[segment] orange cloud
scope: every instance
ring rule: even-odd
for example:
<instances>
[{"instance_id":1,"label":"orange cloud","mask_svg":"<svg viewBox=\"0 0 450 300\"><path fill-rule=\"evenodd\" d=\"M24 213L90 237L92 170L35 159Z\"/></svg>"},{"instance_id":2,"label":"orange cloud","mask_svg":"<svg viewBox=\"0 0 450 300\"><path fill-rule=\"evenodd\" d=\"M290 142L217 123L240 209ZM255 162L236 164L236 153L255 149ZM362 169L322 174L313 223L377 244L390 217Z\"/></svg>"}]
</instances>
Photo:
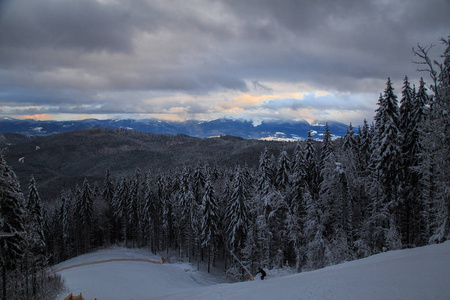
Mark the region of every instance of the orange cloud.
<instances>
[{"instance_id":1,"label":"orange cloud","mask_svg":"<svg viewBox=\"0 0 450 300\"><path fill-rule=\"evenodd\" d=\"M230 107L228 108L223 110L222 112L225 113L236 114L244 112L244 109L240 107Z\"/></svg>"},{"instance_id":2,"label":"orange cloud","mask_svg":"<svg viewBox=\"0 0 450 300\"><path fill-rule=\"evenodd\" d=\"M303 95L300 93L281 93L283 94L265 95L253 96L249 94L244 94L234 97L234 102L232 102L238 105L236 106L244 106L242 107L258 105L262 102L266 100L280 99L289 98L299 99L303 99Z\"/></svg>"},{"instance_id":3,"label":"orange cloud","mask_svg":"<svg viewBox=\"0 0 450 300\"><path fill-rule=\"evenodd\" d=\"M46 114L36 114L34 115L27 115L21 116L21 118L26 119L45 120L49 120L53 118L50 115Z\"/></svg>"},{"instance_id":4,"label":"orange cloud","mask_svg":"<svg viewBox=\"0 0 450 300\"><path fill-rule=\"evenodd\" d=\"M270 95L262 95L254 96L246 93L234 97L232 101L222 101L218 103L221 111L227 113L238 113L242 112L246 108L253 108L258 106L264 102L268 100L279 99L291 98L296 99L303 99L304 96L300 93L296 92L297 93L285 93Z\"/></svg>"}]
</instances>

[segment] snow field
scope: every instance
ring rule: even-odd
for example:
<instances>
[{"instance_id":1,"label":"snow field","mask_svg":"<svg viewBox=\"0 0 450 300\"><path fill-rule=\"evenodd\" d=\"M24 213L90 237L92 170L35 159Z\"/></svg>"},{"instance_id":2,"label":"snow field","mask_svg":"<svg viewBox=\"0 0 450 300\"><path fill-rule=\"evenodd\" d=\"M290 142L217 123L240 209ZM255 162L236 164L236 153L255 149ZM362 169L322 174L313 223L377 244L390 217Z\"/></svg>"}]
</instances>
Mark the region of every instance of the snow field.
<instances>
[{"instance_id":1,"label":"snow field","mask_svg":"<svg viewBox=\"0 0 450 300\"><path fill-rule=\"evenodd\" d=\"M202 271L197 271L195 267L187 263L176 263L156 264L139 261L115 261L98 264L86 265L57 272L64 278L68 290L58 298L62 300L71 293L78 296L81 292L86 300L100 300L129 299L138 300L147 299L186 289L194 288L227 282L224 277L213 277ZM147 249L130 249L115 247L79 256L56 265L51 269L56 270L75 265L105 260L122 258L129 259L137 258L160 261L162 257L151 254Z\"/></svg>"},{"instance_id":2,"label":"snow field","mask_svg":"<svg viewBox=\"0 0 450 300\"><path fill-rule=\"evenodd\" d=\"M71 292L78 295L81 291L86 300L130 299L148 300L153 299L305 299L313 300L324 299L344 300L377 299L450 299L450 241L442 244L411 249L392 251L318 270L281 277L277 277L275 272L269 271L269 279L262 281L258 279L252 282L226 283L223 277L213 276L204 272L196 271L194 267L184 263L167 264L163 265L139 262L116 262L84 266L60 272L69 288L67 295ZM144 250L113 248L81 256L60 264L54 268L61 268L69 265L114 258L143 258L156 260L161 259Z\"/></svg>"}]
</instances>

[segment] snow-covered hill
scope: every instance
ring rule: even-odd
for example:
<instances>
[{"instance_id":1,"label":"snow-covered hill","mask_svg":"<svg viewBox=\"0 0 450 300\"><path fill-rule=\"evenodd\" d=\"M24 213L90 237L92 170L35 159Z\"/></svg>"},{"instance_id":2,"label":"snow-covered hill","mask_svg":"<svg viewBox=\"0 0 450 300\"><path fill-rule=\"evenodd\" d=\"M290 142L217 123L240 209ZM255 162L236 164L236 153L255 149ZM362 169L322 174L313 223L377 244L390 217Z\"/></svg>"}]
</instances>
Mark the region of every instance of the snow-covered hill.
<instances>
[{"instance_id":1,"label":"snow-covered hill","mask_svg":"<svg viewBox=\"0 0 450 300\"><path fill-rule=\"evenodd\" d=\"M219 119L201 122L194 120L190 120L182 122L153 119L144 119L136 120L132 119L108 120L87 119L83 120L61 121L46 120L48 121L30 120L28 119L24 120L8 118L0 118L0 133L18 133L26 135L37 136L76 131L78 130L96 128L104 128L115 129L120 128L133 130L143 132L149 132L159 134L183 134L195 137L203 138L222 135L230 135L248 139L293 140L297 140L306 139L308 131L311 131L315 139L321 139L325 129L324 124L310 124L305 121L265 121L257 123L247 120ZM349 125L338 122L329 121L328 125L331 133L336 137L344 136Z\"/></svg>"},{"instance_id":2,"label":"snow-covered hill","mask_svg":"<svg viewBox=\"0 0 450 300\"><path fill-rule=\"evenodd\" d=\"M60 272L66 281L69 291L77 295L81 292L86 300L100 299L138 299L142 300L153 299L319 299L409 299L450 299L450 241L442 244L412 249L393 251L376 255L365 259L349 262L319 270L281 277L272 276L269 271L268 280L236 283L223 283L227 280L219 275L210 275L184 263L154 264L146 262L110 262L77 267ZM157 260L161 259L143 250L133 250L121 248L113 248L81 256L55 266L56 269L88 262L118 258L141 258Z\"/></svg>"}]
</instances>

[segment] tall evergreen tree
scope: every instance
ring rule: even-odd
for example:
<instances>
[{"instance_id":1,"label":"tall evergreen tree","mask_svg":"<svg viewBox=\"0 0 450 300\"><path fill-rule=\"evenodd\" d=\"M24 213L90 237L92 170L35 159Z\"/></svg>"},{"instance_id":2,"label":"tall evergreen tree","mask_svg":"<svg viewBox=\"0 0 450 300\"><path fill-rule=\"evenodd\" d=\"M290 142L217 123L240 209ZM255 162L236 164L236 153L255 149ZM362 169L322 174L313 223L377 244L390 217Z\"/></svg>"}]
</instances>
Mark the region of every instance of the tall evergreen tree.
<instances>
[{"instance_id":1,"label":"tall evergreen tree","mask_svg":"<svg viewBox=\"0 0 450 300\"><path fill-rule=\"evenodd\" d=\"M286 189L289 189L290 183L290 160L286 151L283 149L280 154L278 161L276 176L276 180L278 188L281 190L286 191Z\"/></svg>"},{"instance_id":2,"label":"tall evergreen tree","mask_svg":"<svg viewBox=\"0 0 450 300\"><path fill-rule=\"evenodd\" d=\"M411 87L407 76L405 76L399 112L400 114L400 126L399 124L402 140L402 153L400 169L400 195L403 205L400 207L401 211L401 228L404 244L409 245L413 244L411 231L412 225L412 214L415 198L412 192L413 186L417 185L417 181L414 185L411 181L411 172L412 162L415 158L411 148L414 144L414 123L413 116L415 93Z\"/></svg>"},{"instance_id":3,"label":"tall evergreen tree","mask_svg":"<svg viewBox=\"0 0 450 300\"><path fill-rule=\"evenodd\" d=\"M348 127L346 135L344 136L343 147L344 150L353 151L356 149L356 142L355 140L353 127L351 123L350 123Z\"/></svg>"},{"instance_id":4,"label":"tall evergreen tree","mask_svg":"<svg viewBox=\"0 0 450 300\"><path fill-rule=\"evenodd\" d=\"M105 229L107 236L104 238L110 243L115 243L114 236L114 231L118 229L113 228L118 225L117 224L114 219L114 210L113 203L115 191L115 185L110 173L110 169L107 169L104 182L102 195L101 199L106 207L105 211L105 215L106 223L102 225Z\"/></svg>"},{"instance_id":5,"label":"tall evergreen tree","mask_svg":"<svg viewBox=\"0 0 450 300\"><path fill-rule=\"evenodd\" d=\"M320 178L320 173L314 141L312 137L311 131L309 131L305 149L303 153L303 168L304 168L303 172L305 175L305 180L306 186L310 194L313 199L317 200L319 192Z\"/></svg>"},{"instance_id":6,"label":"tall evergreen tree","mask_svg":"<svg viewBox=\"0 0 450 300\"><path fill-rule=\"evenodd\" d=\"M267 148L265 148L260 157L260 160L256 183L258 195L250 205L250 228L249 237L246 243L245 253L247 261L250 265L251 269L255 268L254 261L259 254L255 252L259 252L260 260L269 265L270 263L272 248L272 229L270 217L275 208L277 201L276 199L281 197L274 185L276 177L276 169L271 157L268 154Z\"/></svg>"},{"instance_id":7,"label":"tall evergreen tree","mask_svg":"<svg viewBox=\"0 0 450 300\"><path fill-rule=\"evenodd\" d=\"M400 238L398 231L398 222L400 218L394 215L397 211L399 204L400 164L401 150L400 146L399 115L398 101L393 88L390 77L386 84L386 88L382 97L380 95L379 106L376 111L375 122L376 120L375 128L374 147L371 159L371 165L373 169L373 175L374 185L378 185L382 190L381 194L377 192L378 188L373 189L372 194L376 209L372 213L372 217L376 219L376 228L382 229L380 234L373 234L377 236L383 235L383 245L378 244L376 248L384 247L395 248L399 243L393 240L394 237ZM388 235L390 238L389 242L387 239Z\"/></svg>"},{"instance_id":8,"label":"tall evergreen tree","mask_svg":"<svg viewBox=\"0 0 450 300\"><path fill-rule=\"evenodd\" d=\"M326 123L323 138L322 148L321 157L321 162L323 162L333 151L332 135L329 129L328 123Z\"/></svg>"},{"instance_id":9,"label":"tall evergreen tree","mask_svg":"<svg viewBox=\"0 0 450 300\"><path fill-rule=\"evenodd\" d=\"M360 137L359 154L360 161L359 162L361 171L367 171L368 163L370 158L371 152L371 146L370 148L371 140L370 129L366 119L364 119L364 121Z\"/></svg>"},{"instance_id":10,"label":"tall evergreen tree","mask_svg":"<svg viewBox=\"0 0 450 300\"><path fill-rule=\"evenodd\" d=\"M74 248L73 241L73 215L71 199L70 195L66 192L62 191L60 198L61 203L60 204L60 210L59 214L60 222L62 229L62 243L61 248L62 256L61 254L62 259L66 259L72 256L73 246Z\"/></svg>"},{"instance_id":11,"label":"tall evergreen tree","mask_svg":"<svg viewBox=\"0 0 450 300\"><path fill-rule=\"evenodd\" d=\"M449 238L450 232L450 223L449 219L450 211L450 198L449 194L450 188L450 137L450 119L449 115L450 107L450 38L441 40L446 47L443 56L443 63L434 62L438 66L439 72L434 69L430 59L424 50L422 58L427 62L430 68L429 70L434 83L431 87L435 94L430 101L430 107L425 124L425 133L422 139L422 144L425 152L420 164L421 168L422 180L424 184L424 200L430 205L430 219L432 222L430 229L431 236L428 242L441 242Z\"/></svg>"},{"instance_id":12,"label":"tall evergreen tree","mask_svg":"<svg viewBox=\"0 0 450 300\"><path fill-rule=\"evenodd\" d=\"M160 223L162 235L162 239L161 240L163 249L168 251L171 244L173 219L172 212L172 205L170 195L170 178L164 175L160 175L158 180L157 187L157 196L159 200L160 208Z\"/></svg>"},{"instance_id":13,"label":"tall evergreen tree","mask_svg":"<svg viewBox=\"0 0 450 300\"><path fill-rule=\"evenodd\" d=\"M2 299L7 300L7 289L8 285L7 270L12 270L17 268L17 263L24 253L24 223L25 217L24 198L20 189L20 185L13 170L9 167L1 154L0 155L0 235L0 262L2 270Z\"/></svg>"},{"instance_id":14,"label":"tall evergreen tree","mask_svg":"<svg viewBox=\"0 0 450 300\"><path fill-rule=\"evenodd\" d=\"M153 253L155 253L160 250L159 246L160 234L160 220L161 216L160 209L160 202L157 194L155 191L156 189L153 183L154 178L148 173L146 177L145 192L145 203L144 207L146 218L147 227L148 239L150 243L150 248Z\"/></svg>"},{"instance_id":15,"label":"tall evergreen tree","mask_svg":"<svg viewBox=\"0 0 450 300\"><path fill-rule=\"evenodd\" d=\"M305 248L306 263L309 268L321 268L330 264L329 260L331 256L329 242L325 236L324 215L322 210L318 204L313 198L309 192L306 192L304 196L304 203L306 210L305 217L303 221L304 225L304 232L306 245Z\"/></svg>"},{"instance_id":16,"label":"tall evergreen tree","mask_svg":"<svg viewBox=\"0 0 450 300\"><path fill-rule=\"evenodd\" d=\"M198 208L195 199L190 181L189 170L184 166L181 175L179 179L180 181L179 201L180 209L180 229L182 230L182 234L183 238L180 242L187 248L187 254L190 262L194 256L195 248L195 239L196 237L193 230L195 227L194 223L198 224L191 219L199 214L192 212Z\"/></svg>"},{"instance_id":17,"label":"tall evergreen tree","mask_svg":"<svg viewBox=\"0 0 450 300\"><path fill-rule=\"evenodd\" d=\"M104 182L103 189L102 197L105 203L109 204L109 206L112 202L114 195L114 183L112 177L111 179L111 174L109 169L107 169Z\"/></svg>"},{"instance_id":18,"label":"tall evergreen tree","mask_svg":"<svg viewBox=\"0 0 450 300\"><path fill-rule=\"evenodd\" d=\"M259 191L265 191L262 193L267 194L267 189L271 186L272 182L272 175L273 173L272 166L268 152L267 147L266 147L260 156L258 171L257 186Z\"/></svg>"},{"instance_id":19,"label":"tall evergreen tree","mask_svg":"<svg viewBox=\"0 0 450 300\"><path fill-rule=\"evenodd\" d=\"M114 196L112 205L114 209L114 213L117 231L114 233L115 241L126 241L128 231L127 228L128 223L127 218L128 218L127 209L127 205L129 201L130 192L129 191L130 189L128 180L124 176L116 189Z\"/></svg>"},{"instance_id":20,"label":"tall evergreen tree","mask_svg":"<svg viewBox=\"0 0 450 300\"><path fill-rule=\"evenodd\" d=\"M26 206L27 216L27 223L29 226L27 232L30 236L28 238L29 243L28 244L29 249L34 255L39 256L43 255L45 250L44 227L43 205L36 187L36 184L33 176L32 175L28 188L28 194Z\"/></svg>"},{"instance_id":21,"label":"tall evergreen tree","mask_svg":"<svg viewBox=\"0 0 450 300\"><path fill-rule=\"evenodd\" d=\"M28 195L26 203L26 233L25 269L30 269L32 280L31 284L32 288L32 296L35 298L38 290L38 282L37 277L39 276L38 271L43 268L46 260L45 254L46 248L46 243L44 233L44 220L42 202L39 196L33 175L32 175L28 188ZM28 293L28 279L26 275L26 290Z\"/></svg>"},{"instance_id":22,"label":"tall evergreen tree","mask_svg":"<svg viewBox=\"0 0 450 300\"><path fill-rule=\"evenodd\" d=\"M198 204L200 205L201 203L205 181L205 174L203 164L199 161L196 166L194 170L193 177L193 189L194 195Z\"/></svg>"},{"instance_id":23,"label":"tall evergreen tree","mask_svg":"<svg viewBox=\"0 0 450 300\"><path fill-rule=\"evenodd\" d=\"M400 129L404 132L413 126L411 126L413 110L414 92L411 86L407 76L405 76L403 84L402 95L402 97L400 101L400 106L399 110L400 116Z\"/></svg>"},{"instance_id":24,"label":"tall evergreen tree","mask_svg":"<svg viewBox=\"0 0 450 300\"><path fill-rule=\"evenodd\" d=\"M420 140L424 133L424 129L425 111L428 100L425 84L421 77L418 93L410 87L406 77L405 80L400 110L403 148L402 165L402 196L403 204L401 209L402 217L402 229L403 243L409 246L417 245L421 245L426 241L422 233L428 222L424 219L424 212L426 205L420 201L423 189L421 174L418 168L420 162L420 158L423 157L423 147Z\"/></svg>"},{"instance_id":25,"label":"tall evergreen tree","mask_svg":"<svg viewBox=\"0 0 450 300\"><path fill-rule=\"evenodd\" d=\"M202 200L202 221L201 225L202 229L201 233L202 243L202 247L207 247L208 259L208 273L210 272L211 258L211 251L214 251L216 244L217 246L218 224L219 219L218 213L218 209L216 201L214 189L211 182L211 178L207 176L205 184L205 191Z\"/></svg>"},{"instance_id":26,"label":"tall evergreen tree","mask_svg":"<svg viewBox=\"0 0 450 300\"><path fill-rule=\"evenodd\" d=\"M81 252L90 251L91 247L91 243L93 224L94 219L93 202L93 193L90 187L89 183L87 179L85 179L82 188L75 204L74 218L78 225L79 248Z\"/></svg>"},{"instance_id":27,"label":"tall evergreen tree","mask_svg":"<svg viewBox=\"0 0 450 300\"><path fill-rule=\"evenodd\" d=\"M291 184L289 209L286 218L288 235L295 253L296 270L300 271L304 262L303 254L304 250L304 220L306 212L304 201L305 193L307 193L306 184L306 170L302 147L298 143L294 151ZM327 157L332 152L331 135L326 125L322 154Z\"/></svg>"},{"instance_id":28,"label":"tall evergreen tree","mask_svg":"<svg viewBox=\"0 0 450 300\"><path fill-rule=\"evenodd\" d=\"M250 188L242 170L239 166L237 166L233 177L231 196L227 205L226 218L228 221L227 231L229 236L229 244L232 246L233 250L243 248L244 242L248 227L249 215L249 208L248 203L250 195Z\"/></svg>"},{"instance_id":29,"label":"tall evergreen tree","mask_svg":"<svg viewBox=\"0 0 450 300\"><path fill-rule=\"evenodd\" d=\"M128 198L129 200L126 206L128 235L129 235L127 240L140 243L141 235L140 218L141 212L142 194L142 175L138 167L135 171L133 180L130 185L129 196Z\"/></svg>"}]
</instances>

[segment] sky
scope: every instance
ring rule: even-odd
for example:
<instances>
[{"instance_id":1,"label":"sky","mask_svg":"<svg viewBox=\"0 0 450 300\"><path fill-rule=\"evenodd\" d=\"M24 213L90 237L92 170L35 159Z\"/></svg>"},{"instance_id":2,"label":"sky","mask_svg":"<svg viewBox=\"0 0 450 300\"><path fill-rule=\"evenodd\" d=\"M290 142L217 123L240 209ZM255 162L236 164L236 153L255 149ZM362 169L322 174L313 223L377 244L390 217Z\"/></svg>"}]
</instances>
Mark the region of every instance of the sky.
<instances>
[{"instance_id":1,"label":"sky","mask_svg":"<svg viewBox=\"0 0 450 300\"><path fill-rule=\"evenodd\" d=\"M208 120L220 118L263 120L306 120L310 122L336 121L361 125L363 119L372 120L379 96L384 90L388 76L393 81L396 93L400 98L404 75L409 76L411 83L416 85L421 76L430 83L429 74L418 72L412 48L421 45L435 45L428 54L438 60L444 49L438 39L450 35L450 0L444 0L338 0L191 0L135 0L131 1L109 0L0 0L0 117L65 120L92 118L156 118L170 120Z\"/></svg>"}]
</instances>

